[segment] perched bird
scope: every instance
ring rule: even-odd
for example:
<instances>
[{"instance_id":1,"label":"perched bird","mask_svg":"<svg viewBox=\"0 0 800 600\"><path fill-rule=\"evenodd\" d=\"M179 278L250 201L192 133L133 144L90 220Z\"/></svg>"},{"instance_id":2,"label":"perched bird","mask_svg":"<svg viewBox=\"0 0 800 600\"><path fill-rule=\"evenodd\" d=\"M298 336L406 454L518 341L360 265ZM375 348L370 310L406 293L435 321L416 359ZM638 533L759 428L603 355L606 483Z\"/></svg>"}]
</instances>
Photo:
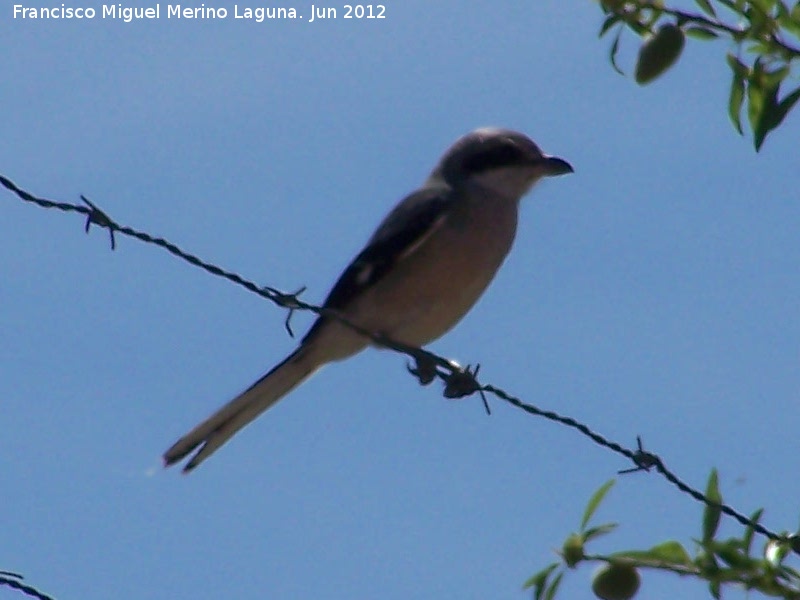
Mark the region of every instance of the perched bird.
<instances>
[{"instance_id":1,"label":"perched bird","mask_svg":"<svg viewBox=\"0 0 800 600\"><path fill-rule=\"evenodd\" d=\"M524 134L507 129L481 128L461 137L447 150L422 186L402 200L385 218L365 246L340 276L323 305L363 329L411 346L423 346L443 335L460 321L486 289L511 248L516 232L519 202L539 178L574 172L569 162L546 155ZM326 363L347 358L368 346L372 341L332 317L320 316L294 352L227 404L181 438L162 456L167 467L195 452L184 467L184 473L194 469L243 428Z\"/></svg>"}]
</instances>

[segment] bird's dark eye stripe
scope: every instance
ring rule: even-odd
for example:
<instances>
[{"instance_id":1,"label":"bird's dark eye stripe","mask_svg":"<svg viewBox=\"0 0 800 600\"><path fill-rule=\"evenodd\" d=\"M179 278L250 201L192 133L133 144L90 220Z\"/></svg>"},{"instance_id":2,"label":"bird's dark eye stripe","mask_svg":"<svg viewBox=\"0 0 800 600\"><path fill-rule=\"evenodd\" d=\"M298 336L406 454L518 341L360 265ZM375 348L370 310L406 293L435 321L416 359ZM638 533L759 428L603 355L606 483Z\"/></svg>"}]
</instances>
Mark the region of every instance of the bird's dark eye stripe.
<instances>
[{"instance_id":1,"label":"bird's dark eye stripe","mask_svg":"<svg viewBox=\"0 0 800 600\"><path fill-rule=\"evenodd\" d=\"M464 162L463 167L466 172L480 172L494 168L519 164L524 158L524 152L516 146L510 145L502 145L479 152L467 158Z\"/></svg>"}]
</instances>

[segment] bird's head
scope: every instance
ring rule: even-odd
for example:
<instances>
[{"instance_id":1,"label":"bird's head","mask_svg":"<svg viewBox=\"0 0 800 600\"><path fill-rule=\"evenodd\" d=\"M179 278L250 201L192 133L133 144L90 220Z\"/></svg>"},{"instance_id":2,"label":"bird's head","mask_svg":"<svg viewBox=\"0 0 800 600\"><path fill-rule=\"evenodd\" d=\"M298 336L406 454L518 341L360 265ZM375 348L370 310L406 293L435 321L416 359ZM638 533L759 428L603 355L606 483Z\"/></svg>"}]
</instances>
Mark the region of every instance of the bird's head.
<instances>
[{"instance_id":1,"label":"bird's head","mask_svg":"<svg viewBox=\"0 0 800 600\"><path fill-rule=\"evenodd\" d=\"M467 185L477 184L503 196L518 199L525 195L534 183L542 177L561 175L574 172L572 166L563 159L543 154L537 145L524 134L509 129L493 128L481 128L465 135L456 141L444 154L429 178L428 183L443 182L451 187L458 188Z\"/></svg>"}]
</instances>

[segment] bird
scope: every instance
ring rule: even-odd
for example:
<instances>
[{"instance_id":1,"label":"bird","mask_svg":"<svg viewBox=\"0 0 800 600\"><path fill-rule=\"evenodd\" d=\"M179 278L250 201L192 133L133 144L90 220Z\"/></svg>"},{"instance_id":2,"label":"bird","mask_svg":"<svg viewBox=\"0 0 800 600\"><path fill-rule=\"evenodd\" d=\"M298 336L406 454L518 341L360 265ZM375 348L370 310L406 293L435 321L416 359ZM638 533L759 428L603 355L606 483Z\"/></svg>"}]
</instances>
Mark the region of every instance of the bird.
<instances>
[{"instance_id":1,"label":"bird","mask_svg":"<svg viewBox=\"0 0 800 600\"><path fill-rule=\"evenodd\" d=\"M461 136L447 149L421 187L404 198L386 216L331 289L323 305L324 309L295 350L256 382L187 433L163 454L164 466L170 466L189 458L182 470L188 474L242 429L327 363L344 360L375 343L330 314L338 315L361 329L408 346L421 347L444 335L466 315L488 286L511 249L516 233L520 201L540 178L573 173L573 167L563 159L545 154L527 135L510 129L483 127Z\"/></svg>"}]
</instances>

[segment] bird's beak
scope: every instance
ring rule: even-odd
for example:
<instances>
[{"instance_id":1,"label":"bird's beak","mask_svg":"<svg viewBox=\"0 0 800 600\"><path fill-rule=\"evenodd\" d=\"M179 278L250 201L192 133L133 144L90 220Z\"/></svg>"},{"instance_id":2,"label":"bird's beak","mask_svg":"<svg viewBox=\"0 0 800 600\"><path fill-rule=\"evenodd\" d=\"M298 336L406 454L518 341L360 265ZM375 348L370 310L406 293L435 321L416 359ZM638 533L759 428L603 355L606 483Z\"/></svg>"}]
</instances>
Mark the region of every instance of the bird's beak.
<instances>
[{"instance_id":1,"label":"bird's beak","mask_svg":"<svg viewBox=\"0 0 800 600\"><path fill-rule=\"evenodd\" d=\"M543 167L543 172L545 176L557 176L572 173L575 171L570 164L564 160L560 158L549 156L544 156L542 165Z\"/></svg>"}]
</instances>

